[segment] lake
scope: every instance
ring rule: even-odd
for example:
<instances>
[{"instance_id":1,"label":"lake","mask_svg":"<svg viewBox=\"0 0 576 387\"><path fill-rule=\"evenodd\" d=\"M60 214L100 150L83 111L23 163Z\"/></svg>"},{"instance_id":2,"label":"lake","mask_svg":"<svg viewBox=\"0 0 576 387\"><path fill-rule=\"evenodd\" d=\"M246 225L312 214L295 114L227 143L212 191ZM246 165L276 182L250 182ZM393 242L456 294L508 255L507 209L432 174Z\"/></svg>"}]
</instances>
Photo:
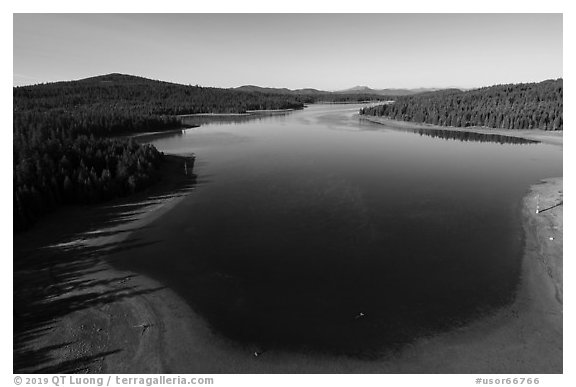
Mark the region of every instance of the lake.
<instances>
[{"instance_id":1,"label":"lake","mask_svg":"<svg viewBox=\"0 0 576 387\"><path fill-rule=\"evenodd\" d=\"M165 153L197 155L194 171L198 175L196 187L171 210L148 229L134 232L155 236L154 243L122 262L123 266L146 274L175 289L216 332L238 343L254 345L263 350L282 350L335 353L370 359L402 347L416 338L449 330L486 315L511 302L518 282L524 241L521 220L521 200L530 186L545 177L562 176L562 147L494 135L455 134L447 131L395 130L379 124L361 121L356 115L361 105L311 105L304 110L252 119L238 118L203 119L199 127L152 137L147 140Z\"/></svg>"}]
</instances>

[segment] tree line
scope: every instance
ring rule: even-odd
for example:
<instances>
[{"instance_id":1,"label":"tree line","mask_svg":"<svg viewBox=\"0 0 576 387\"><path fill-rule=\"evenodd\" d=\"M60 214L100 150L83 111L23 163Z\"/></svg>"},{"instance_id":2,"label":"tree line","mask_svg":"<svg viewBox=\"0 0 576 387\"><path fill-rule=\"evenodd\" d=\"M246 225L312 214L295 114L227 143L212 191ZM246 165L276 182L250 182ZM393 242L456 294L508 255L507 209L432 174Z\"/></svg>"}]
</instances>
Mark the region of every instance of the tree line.
<instances>
[{"instance_id":1,"label":"tree line","mask_svg":"<svg viewBox=\"0 0 576 387\"><path fill-rule=\"evenodd\" d=\"M563 130L563 79L545 81L537 83L497 85L468 91L452 90L446 90L421 94L413 96L395 97L393 103L364 108L360 110L361 114L386 117L391 119L446 126L462 127L475 126L509 129L526 129Z\"/></svg>"}]
</instances>

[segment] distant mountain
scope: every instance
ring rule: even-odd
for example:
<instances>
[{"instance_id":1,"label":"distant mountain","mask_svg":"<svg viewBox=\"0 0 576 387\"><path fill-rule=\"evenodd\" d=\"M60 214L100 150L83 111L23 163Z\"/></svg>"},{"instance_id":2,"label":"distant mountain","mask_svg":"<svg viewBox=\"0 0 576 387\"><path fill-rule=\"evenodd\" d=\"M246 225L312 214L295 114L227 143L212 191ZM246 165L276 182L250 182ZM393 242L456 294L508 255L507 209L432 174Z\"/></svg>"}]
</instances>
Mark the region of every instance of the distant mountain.
<instances>
[{"instance_id":1,"label":"distant mountain","mask_svg":"<svg viewBox=\"0 0 576 387\"><path fill-rule=\"evenodd\" d=\"M383 96L397 96L412 95L421 93L442 90L438 88L427 88L405 89L373 89L369 87L365 86L356 86L351 88L343 90L335 91L335 93L346 94L371 94Z\"/></svg>"},{"instance_id":2,"label":"distant mountain","mask_svg":"<svg viewBox=\"0 0 576 387\"><path fill-rule=\"evenodd\" d=\"M147 86L162 85L178 85L174 83L163 81L150 79L138 76L116 73L108 74L90 77L74 81L63 81L52 83L52 85L67 85L71 87L76 87L80 85L99 85L104 86L109 85L124 86L147 85Z\"/></svg>"},{"instance_id":3,"label":"distant mountain","mask_svg":"<svg viewBox=\"0 0 576 387\"><path fill-rule=\"evenodd\" d=\"M445 88L418 88L414 89L410 89L408 90L415 94L419 93L428 92L433 92L447 89ZM453 89L463 90L464 89L456 88L450 88Z\"/></svg>"},{"instance_id":4,"label":"distant mountain","mask_svg":"<svg viewBox=\"0 0 576 387\"><path fill-rule=\"evenodd\" d=\"M238 91L254 93L294 95L314 96L336 94L358 95L397 96L411 95L428 92L438 91L445 89L435 88L395 89L374 89L367 86L356 86L348 89L335 91L328 91L309 88L296 89L264 87L253 85L244 85L239 87L220 90ZM59 85L73 87L77 85L95 85L104 86L108 85L125 86L133 86L171 85L185 87L189 86L170 82L150 79L138 76L116 73L109 74L91 77L74 81L65 81L50 83L53 85ZM211 87L203 87L205 88L218 89Z\"/></svg>"},{"instance_id":5,"label":"distant mountain","mask_svg":"<svg viewBox=\"0 0 576 387\"><path fill-rule=\"evenodd\" d=\"M340 94L353 95L362 95L366 96L370 95L379 96L398 96L413 95L421 93L442 90L438 88L427 88L405 89L375 89L365 86L356 86L348 89L335 91L327 91L310 88L297 89L293 90L286 88L275 88L261 87L253 85L244 85L231 90L250 92L254 92L278 94L318 95Z\"/></svg>"},{"instance_id":6,"label":"distant mountain","mask_svg":"<svg viewBox=\"0 0 576 387\"><path fill-rule=\"evenodd\" d=\"M78 80L77 82L139 82L141 81L148 82L152 80L143 77L132 75L117 73L111 73L109 74L99 75ZM65 82L75 82L73 81L62 81Z\"/></svg>"},{"instance_id":7,"label":"distant mountain","mask_svg":"<svg viewBox=\"0 0 576 387\"><path fill-rule=\"evenodd\" d=\"M293 90L294 93L302 95L307 95L324 94L327 92L311 88L302 88L304 89L299 89Z\"/></svg>"},{"instance_id":8,"label":"distant mountain","mask_svg":"<svg viewBox=\"0 0 576 387\"><path fill-rule=\"evenodd\" d=\"M261 87L253 85L246 85L235 88L232 88L232 90L248 92L274 93L275 94L289 94L293 93L293 91L289 89L285 88L277 88Z\"/></svg>"},{"instance_id":9,"label":"distant mountain","mask_svg":"<svg viewBox=\"0 0 576 387\"><path fill-rule=\"evenodd\" d=\"M338 93L376 93L376 90L370 88L366 86L355 86L353 87L348 89L336 91Z\"/></svg>"},{"instance_id":10,"label":"distant mountain","mask_svg":"<svg viewBox=\"0 0 576 387\"><path fill-rule=\"evenodd\" d=\"M236 91L251 92L256 92L272 94L288 94L309 95L324 94L328 92L310 88L307 88L291 90L287 88L277 88L263 87L252 85L246 85L238 87L231 89Z\"/></svg>"}]
</instances>

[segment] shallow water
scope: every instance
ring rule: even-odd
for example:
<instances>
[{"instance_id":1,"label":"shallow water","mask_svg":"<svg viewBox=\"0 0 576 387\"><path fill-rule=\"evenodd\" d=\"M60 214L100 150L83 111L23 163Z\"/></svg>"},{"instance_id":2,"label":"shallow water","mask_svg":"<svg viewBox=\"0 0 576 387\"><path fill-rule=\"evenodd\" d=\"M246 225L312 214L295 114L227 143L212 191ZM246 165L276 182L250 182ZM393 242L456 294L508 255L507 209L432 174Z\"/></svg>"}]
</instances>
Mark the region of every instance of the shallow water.
<instances>
[{"instance_id":1,"label":"shallow water","mask_svg":"<svg viewBox=\"0 0 576 387\"><path fill-rule=\"evenodd\" d=\"M149 230L134 233L135 238L155 238L155 243L125 259L123 265L161 280L178 291L215 331L241 343L255 344L260 348L336 352L370 359L422 336L459 326L511 301L518 281L523 245L519 203L530 185L542 178L562 175L562 148L498 136L456 136L452 133L396 130L358 119L355 115L361 105L313 105L306 109L283 115L219 122L203 122L202 126L149 139L160 151L183 154L196 153L197 188Z\"/></svg>"}]
</instances>

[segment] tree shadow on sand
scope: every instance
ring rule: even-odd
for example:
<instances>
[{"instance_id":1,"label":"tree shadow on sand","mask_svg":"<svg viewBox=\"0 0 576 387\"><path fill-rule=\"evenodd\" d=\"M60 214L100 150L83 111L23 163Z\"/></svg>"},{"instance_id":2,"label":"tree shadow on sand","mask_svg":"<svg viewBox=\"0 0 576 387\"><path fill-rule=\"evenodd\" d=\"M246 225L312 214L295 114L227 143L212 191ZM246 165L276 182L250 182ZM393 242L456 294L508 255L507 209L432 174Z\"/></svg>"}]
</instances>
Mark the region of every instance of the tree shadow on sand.
<instances>
[{"instance_id":1,"label":"tree shadow on sand","mask_svg":"<svg viewBox=\"0 0 576 387\"><path fill-rule=\"evenodd\" d=\"M94 372L94 363L121 351L119 347L89 353L78 353L70 358L63 359L57 355L67 348L77 343L72 341L44 344L46 336L52 333L60 320L73 313L91 308L99 308L127 299L156 292L162 288L145 288L128 284L131 276L108 278L99 273L104 270L101 264L108 255L127 250L152 245L160 241L142 242L135 238L123 238L133 231L147 227L134 227L133 223L140 215L169 200L187 195L193 190L196 183L196 175L190 174L184 175L180 169L181 159L171 158L161 182L147 190L131 197L100 205L69 208L53 214L28 231L14 236L13 338L14 348L13 367L15 373L59 373Z\"/></svg>"}]
</instances>

